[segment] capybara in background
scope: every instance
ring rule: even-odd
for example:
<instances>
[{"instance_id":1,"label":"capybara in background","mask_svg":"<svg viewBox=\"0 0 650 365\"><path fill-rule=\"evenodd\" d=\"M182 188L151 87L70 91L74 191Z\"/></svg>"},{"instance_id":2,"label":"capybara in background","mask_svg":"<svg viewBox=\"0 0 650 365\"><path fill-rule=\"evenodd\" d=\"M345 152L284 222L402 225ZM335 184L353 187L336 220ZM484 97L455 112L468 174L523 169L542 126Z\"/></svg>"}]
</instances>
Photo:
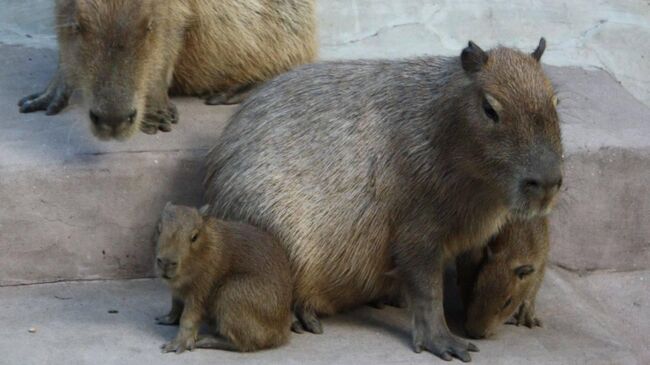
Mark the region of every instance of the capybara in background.
<instances>
[{"instance_id":1,"label":"capybara in background","mask_svg":"<svg viewBox=\"0 0 650 365\"><path fill-rule=\"evenodd\" d=\"M483 245L512 217L527 219L547 214L551 209L562 181L562 145L554 90L539 62L545 47L543 38L532 55L502 46L486 52L471 41L458 57L424 57L411 59L327 62L301 66L267 83L241 104L208 157L205 187L212 214L229 219L247 221L274 234L288 251L295 283L294 296L296 314L308 331L321 332L317 314L329 314L384 297L394 278L385 274L396 268L413 314L413 345L416 352L425 349L445 359L471 360L468 351L477 347L451 334L444 319L442 299L443 267L460 253Z\"/></svg>"},{"instance_id":2,"label":"capybara in background","mask_svg":"<svg viewBox=\"0 0 650 365\"><path fill-rule=\"evenodd\" d=\"M177 122L177 110L168 98L168 91L186 95L207 95L208 104L235 103L252 87L298 65L313 61L317 53L314 0L163 0L56 0L55 19L59 48L59 68L45 91L24 97L19 103L21 113L46 109L46 114L55 114L65 107L73 90L79 88L88 106L92 132L100 139L126 139L139 129L148 134L171 130L171 124Z\"/></svg>"},{"instance_id":3,"label":"capybara in background","mask_svg":"<svg viewBox=\"0 0 650 365\"><path fill-rule=\"evenodd\" d=\"M456 261L457 278L466 313L465 328L469 336L476 338L488 337L493 334L500 325L506 322L529 327L541 326L541 322L535 315L535 300L544 276L549 247L548 220L545 216L530 220L518 220L506 224L498 235L491 239L485 248L476 248L467 253L460 254Z\"/></svg>"},{"instance_id":4,"label":"capybara in background","mask_svg":"<svg viewBox=\"0 0 650 365\"><path fill-rule=\"evenodd\" d=\"M271 235L247 224L223 221L205 215L206 206L200 212L194 208L173 205L168 202L162 213L157 234L156 267L158 273L172 290L172 309L168 315L157 318L159 324L180 324L177 337L162 347L165 352L181 352L195 348L210 348L234 351L251 351L278 346L287 342L290 334L292 290L291 273L284 248ZM213 333L199 336L200 325L205 322L209 324Z\"/></svg>"}]
</instances>

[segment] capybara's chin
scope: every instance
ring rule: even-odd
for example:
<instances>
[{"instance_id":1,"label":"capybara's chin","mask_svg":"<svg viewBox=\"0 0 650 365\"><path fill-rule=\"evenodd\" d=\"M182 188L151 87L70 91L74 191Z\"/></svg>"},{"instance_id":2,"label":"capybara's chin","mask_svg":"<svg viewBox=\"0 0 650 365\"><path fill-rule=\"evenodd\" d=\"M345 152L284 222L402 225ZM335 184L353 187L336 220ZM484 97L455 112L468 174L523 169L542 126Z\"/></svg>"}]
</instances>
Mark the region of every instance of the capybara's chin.
<instances>
[{"instance_id":1,"label":"capybara's chin","mask_svg":"<svg viewBox=\"0 0 650 365\"><path fill-rule=\"evenodd\" d=\"M139 129L139 125L135 124L124 128L120 128L116 130L106 125L96 125L90 122L91 133L97 138L102 141L109 141L113 140L120 141L126 141L136 133Z\"/></svg>"}]
</instances>

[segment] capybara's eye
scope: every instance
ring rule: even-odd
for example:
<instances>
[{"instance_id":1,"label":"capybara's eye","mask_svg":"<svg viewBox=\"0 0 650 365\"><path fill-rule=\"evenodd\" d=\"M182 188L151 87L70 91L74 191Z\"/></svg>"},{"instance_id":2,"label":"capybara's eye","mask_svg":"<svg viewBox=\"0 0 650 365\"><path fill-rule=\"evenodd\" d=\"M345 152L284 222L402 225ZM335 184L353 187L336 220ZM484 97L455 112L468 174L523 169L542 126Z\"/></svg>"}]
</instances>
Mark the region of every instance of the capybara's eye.
<instances>
[{"instance_id":1,"label":"capybara's eye","mask_svg":"<svg viewBox=\"0 0 650 365\"><path fill-rule=\"evenodd\" d=\"M494 121L495 123L499 121L499 118L498 114L494 109L486 97L483 98L482 107L484 112L486 116Z\"/></svg>"},{"instance_id":2,"label":"capybara's eye","mask_svg":"<svg viewBox=\"0 0 650 365\"><path fill-rule=\"evenodd\" d=\"M512 302L512 298L510 297L509 297L503 306L502 309L506 309Z\"/></svg>"},{"instance_id":3,"label":"capybara's eye","mask_svg":"<svg viewBox=\"0 0 650 365\"><path fill-rule=\"evenodd\" d=\"M191 243L192 242L195 242L197 240L199 232L198 231L194 231L196 232L193 232L190 238Z\"/></svg>"}]
</instances>

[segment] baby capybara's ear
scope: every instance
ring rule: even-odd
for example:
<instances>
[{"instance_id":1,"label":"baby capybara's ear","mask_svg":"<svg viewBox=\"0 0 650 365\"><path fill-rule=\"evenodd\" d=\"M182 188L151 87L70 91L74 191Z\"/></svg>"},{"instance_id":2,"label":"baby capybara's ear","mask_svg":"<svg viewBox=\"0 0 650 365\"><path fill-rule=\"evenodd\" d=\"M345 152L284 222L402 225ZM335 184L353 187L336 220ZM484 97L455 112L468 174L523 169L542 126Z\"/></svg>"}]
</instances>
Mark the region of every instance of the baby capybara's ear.
<instances>
[{"instance_id":1,"label":"baby capybara's ear","mask_svg":"<svg viewBox=\"0 0 650 365\"><path fill-rule=\"evenodd\" d=\"M539 62L545 50L546 46L546 41L544 37L543 36L540 40L538 45L531 55L534 58Z\"/></svg>"},{"instance_id":2,"label":"baby capybara's ear","mask_svg":"<svg viewBox=\"0 0 650 365\"><path fill-rule=\"evenodd\" d=\"M469 73L473 73L477 72L487 63L488 57L487 53L484 51L477 45L473 42L469 41L467 47L462 50L461 56L461 60L462 66L465 71Z\"/></svg>"}]
</instances>

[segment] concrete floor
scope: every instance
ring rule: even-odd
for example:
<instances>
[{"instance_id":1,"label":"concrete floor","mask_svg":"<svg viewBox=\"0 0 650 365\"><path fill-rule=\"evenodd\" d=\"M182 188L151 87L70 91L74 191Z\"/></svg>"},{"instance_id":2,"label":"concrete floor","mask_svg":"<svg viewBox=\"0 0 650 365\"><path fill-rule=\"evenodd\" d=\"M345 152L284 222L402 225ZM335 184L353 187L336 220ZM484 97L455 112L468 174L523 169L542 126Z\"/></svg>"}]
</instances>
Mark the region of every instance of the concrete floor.
<instances>
[{"instance_id":1,"label":"concrete floor","mask_svg":"<svg viewBox=\"0 0 650 365\"><path fill-rule=\"evenodd\" d=\"M162 354L158 346L175 336L175 327L155 325L154 316L166 313L169 300L167 290L160 281L152 278L126 281L71 282L0 288L0 364L40 365L45 364L94 364L232 364L430 364L443 362L426 353L416 354L411 351L408 312L390 307L379 311L368 307L326 319L323 335L293 334L289 344L281 348L257 353L241 354L210 350L196 350L192 353ZM548 272L538 303L538 315L544 320L545 328L528 329L524 327L503 326L495 338L473 342L482 350L472 355L475 364L648 364L650 360L650 271L623 273L594 273L584 277L553 267Z\"/></svg>"}]
</instances>

